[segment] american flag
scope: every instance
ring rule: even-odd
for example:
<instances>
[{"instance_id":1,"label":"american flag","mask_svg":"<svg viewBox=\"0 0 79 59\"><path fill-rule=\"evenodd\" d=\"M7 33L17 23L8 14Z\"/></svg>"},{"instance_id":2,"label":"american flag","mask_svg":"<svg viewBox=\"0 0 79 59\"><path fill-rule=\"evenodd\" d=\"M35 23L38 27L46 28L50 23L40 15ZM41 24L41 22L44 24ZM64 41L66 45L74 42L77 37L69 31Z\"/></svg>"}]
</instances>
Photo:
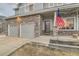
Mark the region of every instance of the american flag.
<instances>
[{"instance_id":1,"label":"american flag","mask_svg":"<svg viewBox=\"0 0 79 59\"><path fill-rule=\"evenodd\" d=\"M65 24L65 23L62 17L61 18L59 7L56 13L56 26L59 28L63 27Z\"/></svg>"}]
</instances>

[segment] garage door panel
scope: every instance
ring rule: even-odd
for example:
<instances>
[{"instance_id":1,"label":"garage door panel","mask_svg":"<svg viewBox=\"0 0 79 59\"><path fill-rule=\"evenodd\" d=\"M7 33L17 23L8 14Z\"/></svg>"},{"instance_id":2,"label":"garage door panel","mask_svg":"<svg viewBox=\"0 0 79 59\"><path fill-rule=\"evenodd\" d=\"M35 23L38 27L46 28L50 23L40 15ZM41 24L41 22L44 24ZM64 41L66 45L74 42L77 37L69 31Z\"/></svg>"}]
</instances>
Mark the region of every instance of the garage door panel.
<instances>
[{"instance_id":1,"label":"garage door panel","mask_svg":"<svg viewBox=\"0 0 79 59\"><path fill-rule=\"evenodd\" d=\"M34 23L31 24L27 23L28 24L23 24L21 27L21 37L26 38L34 38Z\"/></svg>"},{"instance_id":2,"label":"garage door panel","mask_svg":"<svg viewBox=\"0 0 79 59\"><path fill-rule=\"evenodd\" d=\"M8 31L9 36L16 37L17 37L18 33L17 26L9 25L8 30L9 28L9 33Z\"/></svg>"}]
</instances>

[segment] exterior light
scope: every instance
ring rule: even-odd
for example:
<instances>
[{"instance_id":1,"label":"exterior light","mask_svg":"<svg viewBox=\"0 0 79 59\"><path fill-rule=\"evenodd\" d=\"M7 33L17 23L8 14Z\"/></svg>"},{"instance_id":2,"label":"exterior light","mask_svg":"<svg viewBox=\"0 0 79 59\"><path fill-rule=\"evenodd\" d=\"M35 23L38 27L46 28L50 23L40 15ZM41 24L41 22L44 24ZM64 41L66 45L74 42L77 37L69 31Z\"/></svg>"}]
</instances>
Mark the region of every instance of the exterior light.
<instances>
[{"instance_id":1,"label":"exterior light","mask_svg":"<svg viewBox=\"0 0 79 59\"><path fill-rule=\"evenodd\" d=\"M22 21L20 16L17 16L16 22L20 24L21 22Z\"/></svg>"}]
</instances>

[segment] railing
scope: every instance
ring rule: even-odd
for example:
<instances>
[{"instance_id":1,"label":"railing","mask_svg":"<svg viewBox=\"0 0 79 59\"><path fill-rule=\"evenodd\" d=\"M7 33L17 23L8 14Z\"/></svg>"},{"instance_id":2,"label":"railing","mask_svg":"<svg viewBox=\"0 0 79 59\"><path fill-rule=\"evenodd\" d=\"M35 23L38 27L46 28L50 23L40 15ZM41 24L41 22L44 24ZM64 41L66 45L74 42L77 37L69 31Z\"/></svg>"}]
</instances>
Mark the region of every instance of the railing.
<instances>
[{"instance_id":1,"label":"railing","mask_svg":"<svg viewBox=\"0 0 79 59\"><path fill-rule=\"evenodd\" d=\"M79 31L78 30L75 30L71 31L59 31L58 33L59 35L63 35L67 36L75 34L79 34Z\"/></svg>"}]
</instances>

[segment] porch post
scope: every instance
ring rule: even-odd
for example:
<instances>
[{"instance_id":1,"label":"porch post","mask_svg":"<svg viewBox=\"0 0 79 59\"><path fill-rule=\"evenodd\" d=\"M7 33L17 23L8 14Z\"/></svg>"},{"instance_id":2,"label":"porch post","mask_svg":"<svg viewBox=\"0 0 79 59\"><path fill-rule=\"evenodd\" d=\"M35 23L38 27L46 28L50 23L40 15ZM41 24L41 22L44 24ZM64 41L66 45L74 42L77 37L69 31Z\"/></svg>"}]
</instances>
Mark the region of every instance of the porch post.
<instances>
[{"instance_id":1,"label":"porch post","mask_svg":"<svg viewBox=\"0 0 79 59\"><path fill-rule=\"evenodd\" d=\"M53 32L53 36L57 36L58 34L59 33L55 30L57 30L56 25L56 10L54 13L54 21Z\"/></svg>"},{"instance_id":2,"label":"porch post","mask_svg":"<svg viewBox=\"0 0 79 59\"><path fill-rule=\"evenodd\" d=\"M54 13L54 26L56 26L56 10Z\"/></svg>"},{"instance_id":3,"label":"porch post","mask_svg":"<svg viewBox=\"0 0 79 59\"><path fill-rule=\"evenodd\" d=\"M77 25L76 23L77 29L78 31L78 11L76 11L77 17L76 15L77 19L76 17Z\"/></svg>"}]
</instances>

